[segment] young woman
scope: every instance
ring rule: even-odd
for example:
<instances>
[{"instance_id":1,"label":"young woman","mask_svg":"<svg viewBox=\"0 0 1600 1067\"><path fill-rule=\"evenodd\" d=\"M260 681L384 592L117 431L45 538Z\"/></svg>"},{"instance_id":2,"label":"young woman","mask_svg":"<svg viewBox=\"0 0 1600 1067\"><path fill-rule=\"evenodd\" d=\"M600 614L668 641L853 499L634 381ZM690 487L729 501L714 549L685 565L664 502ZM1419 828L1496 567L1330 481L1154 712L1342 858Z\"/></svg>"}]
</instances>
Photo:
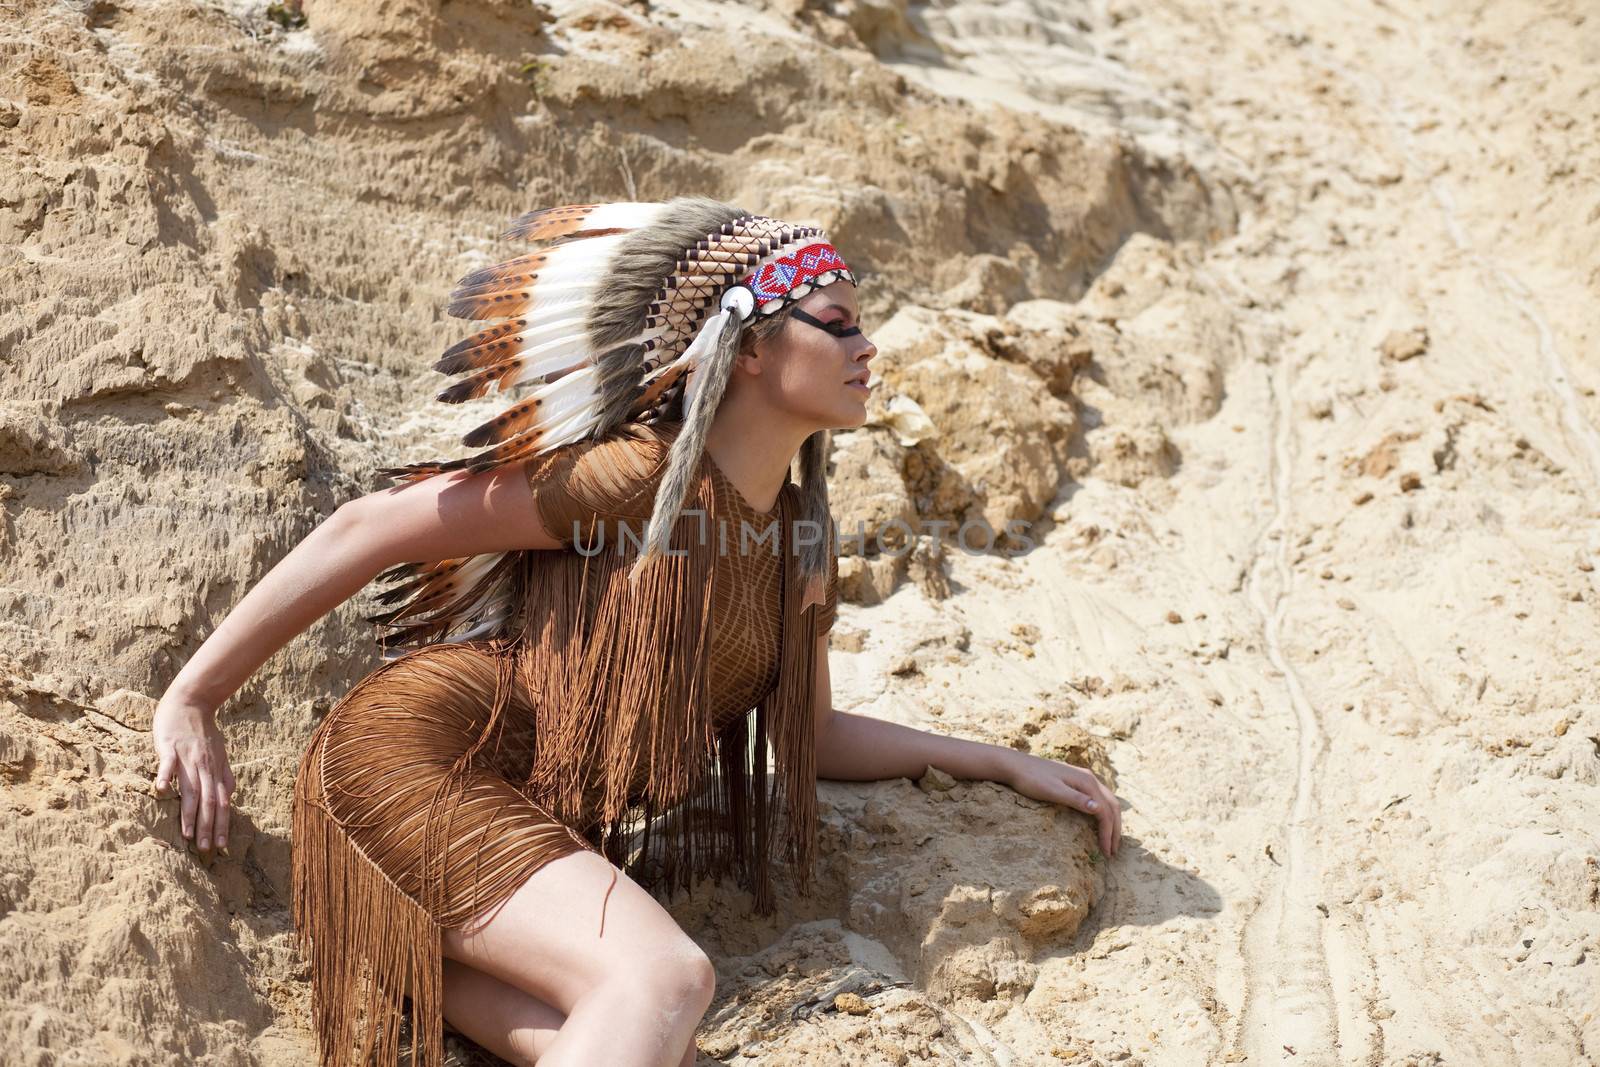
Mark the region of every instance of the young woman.
<instances>
[{"instance_id":1,"label":"young woman","mask_svg":"<svg viewBox=\"0 0 1600 1067\"><path fill-rule=\"evenodd\" d=\"M532 381L534 393L464 439L494 447L470 459L389 469L408 484L346 503L256 586L175 679L155 714L158 796L180 788L182 832L204 850L226 845L233 780L213 713L281 644L377 576L396 584L381 599L403 605L377 618L409 652L393 655L336 703L310 739L294 788L294 919L309 958L322 1064L392 1063L408 997L415 1063L439 1067L444 1022L512 1063L653 1065L693 1064L695 1029L713 996L713 966L655 898L703 877L737 876L759 914L775 907L770 868L781 857L804 892L815 852L815 778L866 780L921 775L929 765L1091 813L1107 855L1121 841L1117 801L1089 771L996 746L941 736L832 709L827 657L838 564L824 478L828 430L863 425L874 346L860 331L854 278L824 234L699 197L659 204L580 205L525 215L510 233L554 243L463 279L450 313L501 321L450 349L436 369L467 376L439 397L455 402Z\"/></svg>"}]
</instances>

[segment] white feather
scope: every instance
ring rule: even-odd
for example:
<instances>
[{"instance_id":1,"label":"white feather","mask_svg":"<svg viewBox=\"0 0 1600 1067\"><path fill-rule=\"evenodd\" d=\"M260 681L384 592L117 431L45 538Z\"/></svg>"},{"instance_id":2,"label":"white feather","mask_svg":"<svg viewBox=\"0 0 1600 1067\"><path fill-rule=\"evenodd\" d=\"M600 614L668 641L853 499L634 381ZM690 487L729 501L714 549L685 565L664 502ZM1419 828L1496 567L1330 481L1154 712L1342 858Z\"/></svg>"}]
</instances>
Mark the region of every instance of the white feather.
<instances>
[{"instance_id":1,"label":"white feather","mask_svg":"<svg viewBox=\"0 0 1600 1067\"><path fill-rule=\"evenodd\" d=\"M582 335L557 339L523 353L524 365L515 376L502 383L501 390L576 366L590 358L586 337Z\"/></svg>"},{"instance_id":2,"label":"white feather","mask_svg":"<svg viewBox=\"0 0 1600 1067\"><path fill-rule=\"evenodd\" d=\"M582 333L586 319L582 316L571 316L561 319L545 319L537 324L528 326L521 330L519 335L522 341L522 347L518 349L516 354L527 354L538 346L564 334Z\"/></svg>"},{"instance_id":3,"label":"white feather","mask_svg":"<svg viewBox=\"0 0 1600 1067\"><path fill-rule=\"evenodd\" d=\"M465 631L451 635L443 639L443 643L465 643L493 631L505 621L510 616L497 611L476 625Z\"/></svg>"},{"instance_id":4,"label":"white feather","mask_svg":"<svg viewBox=\"0 0 1600 1067\"><path fill-rule=\"evenodd\" d=\"M544 451L579 440L593 428L598 418L598 412L591 409L581 409L553 426L546 436L546 444L540 451Z\"/></svg>"},{"instance_id":5,"label":"white feather","mask_svg":"<svg viewBox=\"0 0 1600 1067\"><path fill-rule=\"evenodd\" d=\"M648 387L661 377L671 371L676 367L685 362L684 355L680 354L679 356L647 373L640 384L644 387Z\"/></svg>"},{"instance_id":6,"label":"white feather","mask_svg":"<svg viewBox=\"0 0 1600 1067\"><path fill-rule=\"evenodd\" d=\"M598 284L602 275L585 273L581 275L575 274L533 282L529 289L535 297L542 293L548 294L565 293L581 290L593 290Z\"/></svg>"},{"instance_id":7,"label":"white feather","mask_svg":"<svg viewBox=\"0 0 1600 1067\"><path fill-rule=\"evenodd\" d=\"M557 311L568 313L575 307L587 305L591 302L597 286L593 281L571 285L551 286L541 285L534 290L525 314L543 317Z\"/></svg>"},{"instance_id":8,"label":"white feather","mask_svg":"<svg viewBox=\"0 0 1600 1067\"><path fill-rule=\"evenodd\" d=\"M469 621L483 613L487 613L484 618L468 629L452 634L440 640L447 642L456 642L470 640L480 635L491 632L511 617L511 604L508 596L503 590L498 592L493 590L477 597L477 601L465 610L458 609L455 601L429 614L434 618L441 612L464 617ZM500 561L505 553L490 553L473 558L483 561L483 566L474 569L485 573ZM392 660L408 653L409 649L400 648L385 650L382 655L384 660Z\"/></svg>"},{"instance_id":9,"label":"white feather","mask_svg":"<svg viewBox=\"0 0 1600 1067\"><path fill-rule=\"evenodd\" d=\"M658 202L615 202L598 206L583 220L582 229L636 229L654 225L662 216L668 205Z\"/></svg>"},{"instance_id":10,"label":"white feather","mask_svg":"<svg viewBox=\"0 0 1600 1067\"><path fill-rule=\"evenodd\" d=\"M463 633L470 636L453 636L449 640L468 640L480 633L485 632L504 618L503 612L505 607L509 605L509 600L504 592L491 587L474 599L470 604L459 610L452 610L451 614L457 614L470 621L486 614L489 618ZM503 557L505 553L490 553L483 556L491 566L498 563Z\"/></svg>"},{"instance_id":11,"label":"white feather","mask_svg":"<svg viewBox=\"0 0 1600 1067\"><path fill-rule=\"evenodd\" d=\"M587 275L602 272L621 245L624 235L618 234L593 238L561 245L549 251L546 261L536 272L542 277L549 276Z\"/></svg>"},{"instance_id":12,"label":"white feather","mask_svg":"<svg viewBox=\"0 0 1600 1067\"><path fill-rule=\"evenodd\" d=\"M590 364L536 390L530 396L540 399L541 422L557 422L576 407L591 403L598 397L593 382L597 370Z\"/></svg>"},{"instance_id":13,"label":"white feather","mask_svg":"<svg viewBox=\"0 0 1600 1067\"><path fill-rule=\"evenodd\" d=\"M548 306L540 305L527 310L518 317L524 324L523 329L524 336L533 330L548 335L560 328L566 328L567 323L576 323L581 327L585 321L586 307L576 306L570 301L564 301Z\"/></svg>"}]
</instances>

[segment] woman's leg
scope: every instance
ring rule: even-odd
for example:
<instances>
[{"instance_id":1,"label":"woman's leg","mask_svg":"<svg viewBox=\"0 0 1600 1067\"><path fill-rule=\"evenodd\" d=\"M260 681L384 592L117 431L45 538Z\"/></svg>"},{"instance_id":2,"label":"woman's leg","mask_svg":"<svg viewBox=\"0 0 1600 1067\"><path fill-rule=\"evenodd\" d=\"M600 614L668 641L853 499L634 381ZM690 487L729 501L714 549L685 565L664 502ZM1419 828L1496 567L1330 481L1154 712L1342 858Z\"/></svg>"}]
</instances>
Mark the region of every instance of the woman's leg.
<instances>
[{"instance_id":1,"label":"woman's leg","mask_svg":"<svg viewBox=\"0 0 1600 1067\"><path fill-rule=\"evenodd\" d=\"M445 960L443 968L445 1018L453 1029L517 1067L538 1063L548 1050L565 1018L562 1013L519 989L455 960ZM697 1051L692 1041L678 1067L695 1067Z\"/></svg>"},{"instance_id":2,"label":"woman's leg","mask_svg":"<svg viewBox=\"0 0 1600 1067\"><path fill-rule=\"evenodd\" d=\"M452 1028L517 1067L535 1063L547 1050L566 1018L562 1013L530 995L487 974L454 960L443 961L443 1016Z\"/></svg>"},{"instance_id":3,"label":"woman's leg","mask_svg":"<svg viewBox=\"0 0 1600 1067\"><path fill-rule=\"evenodd\" d=\"M626 1067L677 1067L694 1062L693 1035L714 993L714 971L708 958L652 896L598 854L583 850L546 863L531 875L489 920L469 933L457 928L444 931L444 956L511 986L567 1018L538 1054L539 1067L603 1063ZM615 872L616 880L606 904L603 937L599 935L600 905ZM501 1000L505 1020L519 1016ZM521 1018L537 1010L523 1007Z\"/></svg>"}]
</instances>

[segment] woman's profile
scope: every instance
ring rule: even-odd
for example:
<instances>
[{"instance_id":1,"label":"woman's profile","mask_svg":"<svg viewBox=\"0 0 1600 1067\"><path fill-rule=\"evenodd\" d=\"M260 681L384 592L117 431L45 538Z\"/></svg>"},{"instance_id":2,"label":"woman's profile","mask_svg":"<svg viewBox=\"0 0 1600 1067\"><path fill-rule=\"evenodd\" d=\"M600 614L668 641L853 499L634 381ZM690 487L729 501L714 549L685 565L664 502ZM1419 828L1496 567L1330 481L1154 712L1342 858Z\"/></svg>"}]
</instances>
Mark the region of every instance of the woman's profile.
<instances>
[{"instance_id":1,"label":"woman's profile","mask_svg":"<svg viewBox=\"0 0 1600 1067\"><path fill-rule=\"evenodd\" d=\"M827 646L837 598L837 548L825 484L829 432L864 424L874 346L861 330L854 275L826 234L699 197L665 202L573 205L523 215L509 234L543 243L539 250L466 276L453 294L450 314L493 323L448 350L435 368L461 378L438 397L456 403L527 385L531 391L463 439L478 455L382 471L404 484L347 502L254 587L175 679L155 713L158 796L180 791L182 829L202 850L225 846L233 782L214 712L287 639L379 577L386 661L346 692L314 731L295 778L292 848L295 925L310 968L314 1020L323 1067L393 1061L408 1011L414 1064L441 1067L445 1024L514 1064L692 1065L695 1031L715 992L712 963L657 899L704 877L737 879L757 913L771 913L777 877L808 889L816 847L816 780L918 777L932 764L959 778L987 779L1094 816L1103 852L1114 853L1122 833L1115 798L1089 771L1007 748L935 734L832 709Z\"/></svg>"}]
</instances>

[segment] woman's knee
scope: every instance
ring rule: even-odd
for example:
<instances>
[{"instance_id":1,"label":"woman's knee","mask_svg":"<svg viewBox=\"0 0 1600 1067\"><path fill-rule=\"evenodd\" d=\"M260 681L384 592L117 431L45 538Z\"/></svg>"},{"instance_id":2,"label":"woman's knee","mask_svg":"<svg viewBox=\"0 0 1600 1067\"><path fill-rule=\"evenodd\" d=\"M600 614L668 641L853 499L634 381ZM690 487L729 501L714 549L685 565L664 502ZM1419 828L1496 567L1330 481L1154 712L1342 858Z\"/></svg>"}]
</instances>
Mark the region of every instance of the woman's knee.
<instances>
[{"instance_id":1,"label":"woman's knee","mask_svg":"<svg viewBox=\"0 0 1600 1067\"><path fill-rule=\"evenodd\" d=\"M568 1014L578 1002L602 987L634 988L663 1002L708 1006L715 990L715 971L705 953L649 894L593 852L578 852L543 865L485 922L445 931L445 955L495 975ZM615 874L614 892L605 900Z\"/></svg>"},{"instance_id":2,"label":"woman's knee","mask_svg":"<svg viewBox=\"0 0 1600 1067\"><path fill-rule=\"evenodd\" d=\"M609 975L605 984L626 987L632 995L650 998L660 1009L691 1014L698 1019L709 1007L715 995L716 975L712 961L697 944L685 937L683 942L635 958L627 969Z\"/></svg>"},{"instance_id":3,"label":"woman's knee","mask_svg":"<svg viewBox=\"0 0 1600 1067\"><path fill-rule=\"evenodd\" d=\"M714 997L716 986L716 973L713 963L703 949L689 941L682 952L674 956L674 962L669 965L672 974L671 981L694 1002L699 1004L702 1013L708 1008Z\"/></svg>"}]
</instances>

